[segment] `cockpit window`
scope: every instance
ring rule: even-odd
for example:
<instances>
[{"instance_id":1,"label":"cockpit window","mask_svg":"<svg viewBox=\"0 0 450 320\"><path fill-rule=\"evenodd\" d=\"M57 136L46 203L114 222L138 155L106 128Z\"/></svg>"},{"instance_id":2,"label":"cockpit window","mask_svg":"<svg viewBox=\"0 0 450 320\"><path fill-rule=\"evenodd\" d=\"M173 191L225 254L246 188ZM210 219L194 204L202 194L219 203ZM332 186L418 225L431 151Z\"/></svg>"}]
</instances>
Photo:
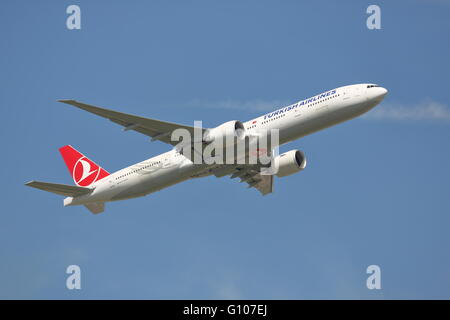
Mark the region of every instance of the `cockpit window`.
<instances>
[{"instance_id":1,"label":"cockpit window","mask_svg":"<svg viewBox=\"0 0 450 320\"><path fill-rule=\"evenodd\" d=\"M373 84L372 85L368 85L367 88L378 87L379 87L379 85Z\"/></svg>"}]
</instances>

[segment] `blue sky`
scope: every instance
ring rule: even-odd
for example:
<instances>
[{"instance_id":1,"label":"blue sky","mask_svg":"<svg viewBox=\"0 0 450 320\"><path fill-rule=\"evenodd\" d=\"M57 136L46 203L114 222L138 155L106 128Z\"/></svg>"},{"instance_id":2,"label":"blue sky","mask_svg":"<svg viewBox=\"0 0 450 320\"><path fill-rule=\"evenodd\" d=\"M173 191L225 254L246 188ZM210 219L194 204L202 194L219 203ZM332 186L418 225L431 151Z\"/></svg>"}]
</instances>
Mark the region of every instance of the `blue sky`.
<instances>
[{"instance_id":1,"label":"blue sky","mask_svg":"<svg viewBox=\"0 0 450 320\"><path fill-rule=\"evenodd\" d=\"M448 86L450 82L449 1L131 1L2 1L0 13L0 85L3 193L0 220L0 298L52 298L221 299L232 298L255 299L360 299L450 298L449 172L450 102ZM59 99L74 99L148 117L189 124L201 119L208 128L232 119L244 121L281 106L335 87L362 82L378 83L390 90L384 102L365 116L282 146L281 151L299 148L309 157L306 171L276 181L274 194L264 197L229 178L208 178L189 181L143 198L108 204L105 213L94 217L83 207L62 208L62 197L25 187L24 183L32 179L73 184L57 149L69 143L112 172L170 149L135 132L124 132L113 123L55 101ZM78 264L82 271L82 290L68 291L65 286L67 265ZM377 3L382 9L382 30L372 31L366 29L367 5ZM73 3L81 6L82 30L71 31L66 28L66 8ZM366 267L373 264L381 266L382 290L366 289Z\"/></svg>"}]
</instances>

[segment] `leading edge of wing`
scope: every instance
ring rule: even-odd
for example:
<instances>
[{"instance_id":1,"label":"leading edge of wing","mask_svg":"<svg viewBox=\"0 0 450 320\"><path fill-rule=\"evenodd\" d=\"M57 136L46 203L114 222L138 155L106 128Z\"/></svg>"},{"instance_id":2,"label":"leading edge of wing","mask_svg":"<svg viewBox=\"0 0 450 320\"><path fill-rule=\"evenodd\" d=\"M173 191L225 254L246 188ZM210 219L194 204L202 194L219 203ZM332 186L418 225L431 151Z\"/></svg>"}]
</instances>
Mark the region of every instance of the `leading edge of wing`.
<instances>
[{"instance_id":1,"label":"leading edge of wing","mask_svg":"<svg viewBox=\"0 0 450 320\"><path fill-rule=\"evenodd\" d=\"M177 129L184 129L189 131L193 135L194 131L194 127L155 119L147 118L99 107L72 100L61 99L57 101L60 102L65 103L107 119L120 125L123 126L125 131L132 130L137 131L150 137L154 140L158 140L175 146L179 141L171 141L170 137L172 132Z\"/></svg>"}]
</instances>

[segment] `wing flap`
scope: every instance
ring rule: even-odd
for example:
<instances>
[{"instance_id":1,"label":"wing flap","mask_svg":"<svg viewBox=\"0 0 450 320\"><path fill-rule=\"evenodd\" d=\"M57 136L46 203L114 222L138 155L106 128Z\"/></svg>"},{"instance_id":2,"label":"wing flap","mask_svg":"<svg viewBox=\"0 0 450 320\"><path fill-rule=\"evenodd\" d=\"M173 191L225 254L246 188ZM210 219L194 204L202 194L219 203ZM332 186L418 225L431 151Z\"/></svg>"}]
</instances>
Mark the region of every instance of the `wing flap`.
<instances>
[{"instance_id":1,"label":"wing flap","mask_svg":"<svg viewBox=\"0 0 450 320\"><path fill-rule=\"evenodd\" d=\"M73 186L69 185L52 183L37 181L31 181L25 184L25 185L45 191L50 192L61 195L75 197L91 193L94 189L83 187Z\"/></svg>"},{"instance_id":2,"label":"wing flap","mask_svg":"<svg viewBox=\"0 0 450 320\"><path fill-rule=\"evenodd\" d=\"M254 188L258 190L262 195L266 195L273 192L273 187L274 179L273 175L261 175L259 167L254 165L248 165L246 166L224 166L213 169L210 171L217 177L221 177L225 175L231 175L230 178L240 178L240 182L244 182L248 184L248 188Z\"/></svg>"}]
</instances>

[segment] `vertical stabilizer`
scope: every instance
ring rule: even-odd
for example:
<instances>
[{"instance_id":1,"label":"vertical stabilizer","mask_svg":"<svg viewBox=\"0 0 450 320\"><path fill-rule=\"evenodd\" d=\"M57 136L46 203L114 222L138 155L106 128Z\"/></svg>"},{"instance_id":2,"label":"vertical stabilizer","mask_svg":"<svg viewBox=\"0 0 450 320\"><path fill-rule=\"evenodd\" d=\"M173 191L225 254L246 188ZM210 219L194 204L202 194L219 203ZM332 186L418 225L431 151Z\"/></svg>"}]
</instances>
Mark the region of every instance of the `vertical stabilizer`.
<instances>
[{"instance_id":1,"label":"vertical stabilizer","mask_svg":"<svg viewBox=\"0 0 450 320\"><path fill-rule=\"evenodd\" d=\"M74 183L78 186L87 187L91 185L95 182L104 178L111 174L109 173L94 162L79 152L70 145L67 145L59 149L59 150L73 179Z\"/></svg>"}]
</instances>

